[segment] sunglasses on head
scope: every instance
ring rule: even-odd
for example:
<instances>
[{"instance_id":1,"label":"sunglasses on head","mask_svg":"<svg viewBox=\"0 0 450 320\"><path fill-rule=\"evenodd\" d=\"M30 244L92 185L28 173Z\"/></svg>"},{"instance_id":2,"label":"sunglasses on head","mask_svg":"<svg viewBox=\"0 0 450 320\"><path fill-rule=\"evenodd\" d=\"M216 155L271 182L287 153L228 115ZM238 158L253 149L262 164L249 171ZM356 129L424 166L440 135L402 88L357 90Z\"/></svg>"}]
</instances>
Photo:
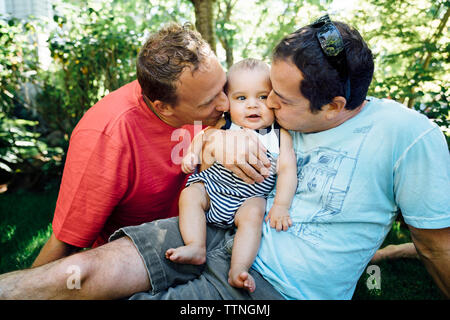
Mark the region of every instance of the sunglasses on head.
<instances>
[{"instance_id":1,"label":"sunglasses on head","mask_svg":"<svg viewBox=\"0 0 450 320\"><path fill-rule=\"evenodd\" d=\"M332 22L327 13L311 24L310 27L316 29L316 37L327 60L334 69L337 70L340 76L345 82L345 97L348 103L350 96L350 81L348 75L347 63L344 43L341 35L338 29Z\"/></svg>"}]
</instances>

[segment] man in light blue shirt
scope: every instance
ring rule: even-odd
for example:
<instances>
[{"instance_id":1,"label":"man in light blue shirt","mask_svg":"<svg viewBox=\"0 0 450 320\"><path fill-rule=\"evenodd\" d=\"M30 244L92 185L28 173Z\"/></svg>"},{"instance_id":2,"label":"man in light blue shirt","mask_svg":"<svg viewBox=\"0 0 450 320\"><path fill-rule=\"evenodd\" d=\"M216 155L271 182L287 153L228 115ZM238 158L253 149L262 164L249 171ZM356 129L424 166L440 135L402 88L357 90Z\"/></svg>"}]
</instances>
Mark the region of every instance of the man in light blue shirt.
<instances>
[{"instance_id":1,"label":"man in light blue shirt","mask_svg":"<svg viewBox=\"0 0 450 320\"><path fill-rule=\"evenodd\" d=\"M341 23L333 23L325 18L321 23L303 28L283 39L275 49L271 73L273 89L268 101L282 127L291 130L298 163L298 189L290 210L293 226L286 232L276 232L267 225L263 225L263 237L260 250L253 267L259 272L287 299L351 299L356 284L364 269L385 238L399 209L410 228L413 240L420 253L424 254L426 264L431 274L441 274L434 280L448 279L439 286L448 295L450 274L448 266L450 237L450 158L445 140L437 125L418 113L392 100L365 98L373 73L373 64L370 52L358 32ZM339 40L339 31L344 40L351 38L355 45L349 50L342 50L342 63L337 56L327 56L327 46L335 45L326 41ZM441 252L443 256L428 264L428 250ZM268 209L273 203L273 194L268 200Z\"/></svg>"},{"instance_id":2,"label":"man in light blue shirt","mask_svg":"<svg viewBox=\"0 0 450 320\"><path fill-rule=\"evenodd\" d=\"M355 116L338 126L324 131L307 133L292 132L298 165L298 189L290 210L293 226L286 232L277 232L266 224L263 228L263 242L253 267L259 272L288 299L351 299L355 286L365 267L382 243L400 208L406 224L419 229L439 229L450 224L448 159L445 142L438 127L425 117L393 101L368 98L363 107ZM268 198L268 209L273 203L273 192Z\"/></svg>"}]
</instances>

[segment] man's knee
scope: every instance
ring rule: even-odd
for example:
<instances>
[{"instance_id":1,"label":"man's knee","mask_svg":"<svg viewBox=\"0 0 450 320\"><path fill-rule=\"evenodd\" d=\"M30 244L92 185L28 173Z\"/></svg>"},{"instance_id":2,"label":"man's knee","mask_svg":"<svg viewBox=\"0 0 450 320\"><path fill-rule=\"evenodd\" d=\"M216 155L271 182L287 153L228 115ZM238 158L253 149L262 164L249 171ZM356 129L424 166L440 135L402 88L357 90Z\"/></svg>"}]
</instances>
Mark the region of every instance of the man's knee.
<instances>
[{"instance_id":1,"label":"man's knee","mask_svg":"<svg viewBox=\"0 0 450 320\"><path fill-rule=\"evenodd\" d=\"M66 275L66 285L67 289L73 290L72 297L77 298L102 299L114 299L124 297L136 292L148 290L150 285L146 269L142 260L132 242L128 237L123 237L104 245L90 250L81 252L66 258L63 264L61 264L59 272L63 271Z\"/></svg>"},{"instance_id":2,"label":"man's knee","mask_svg":"<svg viewBox=\"0 0 450 320\"><path fill-rule=\"evenodd\" d=\"M71 290L74 295L81 294L83 295L87 288L91 287L93 282L98 279L99 273L105 270L110 270L109 266L105 266L106 261L101 247L87 250L72 255L62 259L53 267L52 273L58 277L58 282L66 289Z\"/></svg>"},{"instance_id":3,"label":"man's knee","mask_svg":"<svg viewBox=\"0 0 450 320\"><path fill-rule=\"evenodd\" d=\"M81 252L59 260L37 267L25 270L16 271L2 276L1 289L7 290L8 295L4 298L35 299L115 299L128 296L135 292L148 290L150 284L144 264L132 242L128 238L124 237L101 247Z\"/></svg>"},{"instance_id":4,"label":"man's knee","mask_svg":"<svg viewBox=\"0 0 450 320\"><path fill-rule=\"evenodd\" d=\"M92 253L88 251L83 251L65 258L61 260L59 264L55 266L56 270L53 271L61 278L60 280L67 289L71 290L76 289L80 289L93 274L95 271L95 264L99 262Z\"/></svg>"}]
</instances>

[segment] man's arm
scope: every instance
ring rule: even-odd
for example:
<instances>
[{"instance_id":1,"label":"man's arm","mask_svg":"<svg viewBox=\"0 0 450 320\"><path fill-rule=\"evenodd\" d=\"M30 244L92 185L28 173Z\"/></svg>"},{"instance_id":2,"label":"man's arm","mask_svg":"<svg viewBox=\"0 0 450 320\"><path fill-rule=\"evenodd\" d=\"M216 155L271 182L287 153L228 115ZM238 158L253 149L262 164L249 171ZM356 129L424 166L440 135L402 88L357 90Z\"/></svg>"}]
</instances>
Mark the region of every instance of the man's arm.
<instances>
[{"instance_id":1,"label":"man's arm","mask_svg":"<svg viewBox=\"0 0 450 320\"><path fill-rule=\"evenodd\" d=\"M398 245L390 244L383 248L376 251L370 262L371 264L375 264L381 261L386 260L390 260L404 258L419 259L416 248L412 242L406 242L408 243L396 244Z\"/></svg>"},{"instance_id":2,"label":"man's arm","mask_svg":"<svg viewBox=\"0 0 450 320\"><path fill-rule=\"evenodd\" d=\"M418 229L408 225L412 239L417 251L427 270L434 280L436 284L446 297L450 299L450 227L443 229Z\"/></svg>"},{"instance_id":3,"label":"man's arm","mask_svg":"<svg viewBox=\"0 0 450 320\"><path fill-rule=\"evenodd\" d=\"M35 260L32 265L32 267L37 267L59 259L70 255L78 251L80 248L71 245L57 239L53 232L51 236L43 247Z\"/></svg>"}]
</instances>

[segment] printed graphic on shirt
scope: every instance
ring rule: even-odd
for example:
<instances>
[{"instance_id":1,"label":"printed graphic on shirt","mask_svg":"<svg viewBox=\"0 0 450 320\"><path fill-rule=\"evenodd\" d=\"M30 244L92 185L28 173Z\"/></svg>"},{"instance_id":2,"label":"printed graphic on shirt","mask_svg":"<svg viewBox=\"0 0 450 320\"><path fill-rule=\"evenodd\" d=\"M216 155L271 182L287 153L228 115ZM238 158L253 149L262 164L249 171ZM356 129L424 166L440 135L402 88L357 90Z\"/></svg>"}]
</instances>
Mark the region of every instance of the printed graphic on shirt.
<instances>
[{"instance_id":1,"label":"printed graphic on shirt","mask_svg":"<svg viewBox=\"0 0 450 320\"><path fill-rule=\"evenodd\" d=\"M318 239L323 239L328 230L327 225L333 222L333 218L341 213L344 202L352 181L354 171L359 157L359 153L371 126L356 128L353 132L354 137L336 148L324 147L320 147L303 152L297 150L298 184L296 193L290 211L294 224L287 231L297 236L314 244Z\"/></svg>"}]
</instances>

